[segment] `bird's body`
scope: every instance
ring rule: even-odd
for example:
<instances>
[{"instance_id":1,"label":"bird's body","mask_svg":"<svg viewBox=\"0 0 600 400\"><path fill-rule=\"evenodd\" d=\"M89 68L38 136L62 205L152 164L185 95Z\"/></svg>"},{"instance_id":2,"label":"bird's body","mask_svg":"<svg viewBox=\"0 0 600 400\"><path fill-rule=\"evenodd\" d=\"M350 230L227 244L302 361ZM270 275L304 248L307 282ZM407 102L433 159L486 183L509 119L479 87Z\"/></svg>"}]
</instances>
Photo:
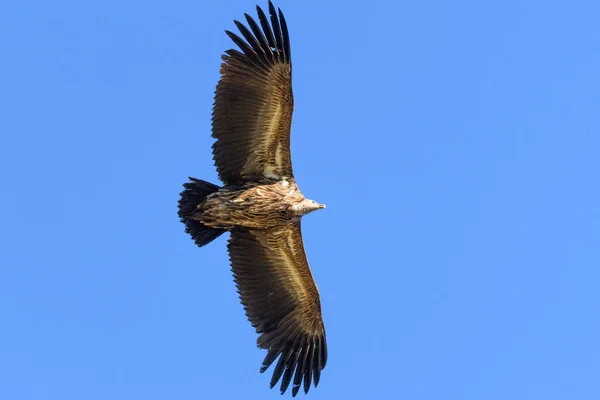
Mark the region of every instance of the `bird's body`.
<instances>
[{"instance_id":1,"label":"bird's body","mask_svg":"<svg viewBox=\"0 0 600 400\"><path fill-rule=\"evenodd\" d=\"M233 33L225 31L241 51L230 49L222 56L221 77L216 90L213 110L212 135L216 140L213 146L213 156L222 187L194 178L183 185L185 189L180 195L178 214L186 229L198 246L204 246L225 232L230 231L228 247L233 274L246 315L258 334L257 345L268 351L260 371L264 372L278 358L271 381L271 388L280 380L282 394L292 382L292 395L296 395L302 385L307 393L311 384L318 385L321 372L327 361L327 347L319 294L310 270L303 245L300 220L303 216L324 206L304 197L295 181L291 163L290 134L293 109L292 74L289 36L285 17L269 2L269 17L257 6L258 22L245 14L248 27L234 21L245 40Z\"/></svg>"},{"instance_id":2,"label":"bird's body","mask_svg":"<svg viewBox=\"0 0 600 400\"><path fill-rule=\"evenodd\" d=\"M302 215L297 206L306 200L293 179L271 182L250 182L242 187L225 187L207 197L198 207L197 220L210 227L225 229L244 228L265 230L292 223L298 222Z\"/></svg>"}]
</instances>

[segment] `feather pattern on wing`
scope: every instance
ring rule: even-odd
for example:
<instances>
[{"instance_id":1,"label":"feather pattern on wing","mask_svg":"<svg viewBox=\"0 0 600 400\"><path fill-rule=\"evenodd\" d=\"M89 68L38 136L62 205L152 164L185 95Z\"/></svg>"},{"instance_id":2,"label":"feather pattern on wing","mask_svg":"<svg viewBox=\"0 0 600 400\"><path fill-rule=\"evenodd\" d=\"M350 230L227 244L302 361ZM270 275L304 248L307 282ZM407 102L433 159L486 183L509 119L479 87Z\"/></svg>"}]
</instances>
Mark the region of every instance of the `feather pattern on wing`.
<instances>
[{"instance_id":1,"label":"feather pattern on wing","mask_svg":"<svg viewBox=\"0 0 600 400\"><path fill-rule=\"evenodd\" d=\"M321 371L325 366L327 358L327 348L318 289L311 274L305 253L301 233L300 222L286 224L271 230L250 230L238 228L232 230L228 246L234 276L247 317L260 335L257 341L259 347L268 350L261 369L263 373L279 357L271 381L271 388L281 379L281 393L285 392L293 378L292 393L295 397L302 383L307 393L312 380L315 387L318 385Z\"/></svg>"},{"instance_id":2,"label":"feather pattern on wing","mask_svg":"<svg viewBox=\"0 0 600 400\"><path fill-rule=\"evenodd\" d=\"M232 32L225 31L241 51L230 49L222 56L221 77L216 89L213 109L212 130L216 141L213 145L213 154L216 168L220 178L225 184L239 184L249 181L280 180L284 177L293 177L290 150L290 135L293 107L292 76L290 45L287 24L280 10L278 14L270 1L269 4L269 20L258 5L257 9L260 25L246 13L245 17L250 30L239 21L234 21L244 39Z\"/></svg>"}]
</instances>

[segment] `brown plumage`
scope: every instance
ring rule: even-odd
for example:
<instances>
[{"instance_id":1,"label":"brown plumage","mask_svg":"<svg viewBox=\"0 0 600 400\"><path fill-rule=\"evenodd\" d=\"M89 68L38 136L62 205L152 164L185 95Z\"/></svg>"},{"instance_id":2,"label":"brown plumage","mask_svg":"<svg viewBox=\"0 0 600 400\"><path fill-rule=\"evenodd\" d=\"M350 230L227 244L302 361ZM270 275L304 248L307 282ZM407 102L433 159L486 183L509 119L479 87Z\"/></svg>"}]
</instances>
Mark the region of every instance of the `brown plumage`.
<instances>
[{"instance_id":1,"label":"brown plumage","mask_svg":"<svg viewBox=\"0 0 600 400\"><path fill-rule=\"evenodd\" d=\"M213 137L218 140L213 145L214 160L220 179L227 185L244 183L248 181L259 181L265 178L279 180L283 177L293 177L290 152L290 134L293 106L291 58L287 26L280 10L278 19L273 6L269 3L272 31L267 18L261 9L256 7L262 29L248 14L244 14L253 34L238 21L234 21L247 43L234 33L226 31L227 35L239 46L242 52L232 49L226 51L222 57L221 78L217 86L213 111Z\"/></svg>"},{"instance_id":2,"label":"brown plumage","mask_svg":"<svg viewBox=\"0 0 600 400\"><path fill-rule=\"evenodd\" d=\"M264 372L278 358L271 381L271 388L281 379L281 394L293 383L292 396L296 395L302 385L306 394L312 382L317 386L327 359L327 348L318 290L311 274L303 245L300 220L302 216L325 206L305 198L298 188L293 175L290 151L290 134L293 106L291 52L287 26L283 14L269 2L269 18L257 5L258 23L245 13L247 26L234 21L244 39L230 31L225 32L241 50L228 49L222 57L221 78L216 89L213 113L214 160L223 188L192 177L185 185L179 203L179 217L198 246L204 246L226 231L231 231L228 247L233 274L246 315L258 334L257 346L268 351L259 372Z\"/></svg>"}]
</instances>

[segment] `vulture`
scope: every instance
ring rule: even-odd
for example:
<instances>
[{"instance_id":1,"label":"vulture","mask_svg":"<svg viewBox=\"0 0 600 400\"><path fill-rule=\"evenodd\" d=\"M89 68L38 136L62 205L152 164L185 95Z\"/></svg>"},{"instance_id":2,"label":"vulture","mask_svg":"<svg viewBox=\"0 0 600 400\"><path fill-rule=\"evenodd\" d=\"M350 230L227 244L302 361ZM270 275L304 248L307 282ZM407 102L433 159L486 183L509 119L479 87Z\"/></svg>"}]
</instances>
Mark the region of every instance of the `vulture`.
<instances>
[{"instance_id":1,"label":"vulture","mask_svg":"<svg viewBox=\"0 0 600 400\"><path fill-rule=\"evenodd\" d=\"M327 361L327 344L318 289L312 276L304 249L301 228L301 217L325 206L303 196L294 178L290 152L290 135L293 109L292 68L288 28L283 13L269 1L269 16L257 5L257 21L245 13L246 25L234 20L241 35L224 31L240 50L227 49L222 56L220 79L216 87L212 116L213 158L222 187L191 177L183 186L178 205L178 215L187 232L200 248L229 230L228 250L235 283L247 317L258 334L257 347L267 350L260 372L264 372L277 360L270 383L271 389L281 380L280 393L284 393L292 382L292 395L296 396L302 385L306 394L311 385L317 386Z\"/></svg>"}]
</instances>

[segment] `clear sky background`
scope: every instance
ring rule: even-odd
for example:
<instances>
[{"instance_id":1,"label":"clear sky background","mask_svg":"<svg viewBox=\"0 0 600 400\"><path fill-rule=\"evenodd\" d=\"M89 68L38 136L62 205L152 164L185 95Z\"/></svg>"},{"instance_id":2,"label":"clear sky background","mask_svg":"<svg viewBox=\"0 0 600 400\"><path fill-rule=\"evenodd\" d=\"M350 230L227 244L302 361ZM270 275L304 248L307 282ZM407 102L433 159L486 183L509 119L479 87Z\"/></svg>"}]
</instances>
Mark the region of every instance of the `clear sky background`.
<instances>
[{"instance_id":1,"label":"clear sky background","mask_svg":"<svg viewBox=\"0 0 600 400\"><path fill-rule=\"evenodd\" d=\"M305 195L328 206L304 219L303 230L308 257L321 292L330 359L318 388L310 391L309 399L600 399L600 293L600 38L598 1L280 1L291 33L296 106L291 137L295 175ZM223 32L246 12L255 15L255 0L200 1L71 1L5 1L0 8L0 244L0 399L278 399L278 390L268 390L269 375L257 373L265 352L255 348L256 335L244 315L235 290L226 253L227 234L203 249L196 248L175 215L179 190L189 175L217 182L211 154L210 119L213 92L219 76L220 53L233 45Z\"/></svg>"}]
</instances>

